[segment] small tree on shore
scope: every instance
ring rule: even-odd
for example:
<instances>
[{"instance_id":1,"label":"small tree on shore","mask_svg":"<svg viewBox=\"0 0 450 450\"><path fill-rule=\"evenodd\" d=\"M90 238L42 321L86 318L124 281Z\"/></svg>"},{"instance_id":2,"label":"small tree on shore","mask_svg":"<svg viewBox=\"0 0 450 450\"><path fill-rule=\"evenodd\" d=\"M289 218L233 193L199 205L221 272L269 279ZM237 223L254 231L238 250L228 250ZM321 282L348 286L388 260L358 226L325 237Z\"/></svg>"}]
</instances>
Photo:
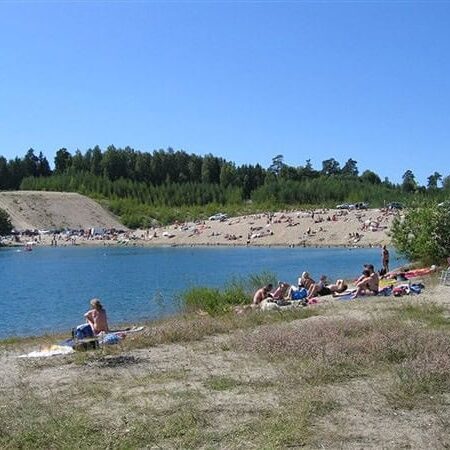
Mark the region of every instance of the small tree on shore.
<instances>
[{"instance_id":1,"label":"small tree on shore","mask_svg":"<svg viewBox=\"0 0 450 450\"><path fill-rule=\"evenodd\" d=\"M9 235L11 232L13 227L12 226L8 213L4 210L0 208L0 235Z\"/></svg>"},{"instance_id":2,"label":"small tree on shore","mask_svg":"<svg viewBox=\"0 0 450 450\"><path fill-rule=\"evenodd\" d=\"M407 211L402 219L396 219L393 224L392 231L392 236L394 245L399 252L414 261L420 261L426 264L439 263L446 258L450 256L450 206L426 206Z\"/></svg>"}]
</instances>

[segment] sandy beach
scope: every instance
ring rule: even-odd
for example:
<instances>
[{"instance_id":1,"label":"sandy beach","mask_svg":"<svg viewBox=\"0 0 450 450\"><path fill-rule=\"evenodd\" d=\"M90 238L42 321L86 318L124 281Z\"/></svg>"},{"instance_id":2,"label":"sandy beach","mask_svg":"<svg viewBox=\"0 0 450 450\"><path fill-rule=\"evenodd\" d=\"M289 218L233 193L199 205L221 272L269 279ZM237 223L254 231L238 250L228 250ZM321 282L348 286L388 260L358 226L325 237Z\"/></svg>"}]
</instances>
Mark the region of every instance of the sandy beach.
<instances>
[{"instance_id":1,"label":"sandy beach","mask_svg":"<svg viewBox=\"0 0 450 450\"><path fill-rule=\"evenodd\" d=\"M282 246L327 247L339 246L352 247L372 247L390 243L389 230L396 213L377 209L341 211L320 209L313 211L299 211L279 212L272 214L259 214L229 218L223 221L209 220L176 224L144 230L127 230L121 233L106 234L86 237L61 234L56 237L50 234L45 234L31 238L39 245L51 245L52 241L58 245L125 245L148 246Z\"/></svg>"},{"instance_id":2,"label":"sandy beach","mask_svg":"<svg viewBox=\"0 0 450 450\"><path fill-rule=\"evenodd\" d=\"M18 239L5 239L4 244L25 245L28 241L38 245L128 245L151 246L208 246L212 245L231 246L294 246L317 247L344 246L349 247L372 247L390 243L389 231L393 220L398 211L382 209L351 210L326 209L281 211L226 218L225 220L199 220L143 230L130 230L121 224L119 220L98 203L80 194L60 192L16 191L0 193L0 206L10 215L13 226L16 231L35 230L31 233L26 233ZM55 229L70 231L54 234Z\"/></svg>"}]
</instances>

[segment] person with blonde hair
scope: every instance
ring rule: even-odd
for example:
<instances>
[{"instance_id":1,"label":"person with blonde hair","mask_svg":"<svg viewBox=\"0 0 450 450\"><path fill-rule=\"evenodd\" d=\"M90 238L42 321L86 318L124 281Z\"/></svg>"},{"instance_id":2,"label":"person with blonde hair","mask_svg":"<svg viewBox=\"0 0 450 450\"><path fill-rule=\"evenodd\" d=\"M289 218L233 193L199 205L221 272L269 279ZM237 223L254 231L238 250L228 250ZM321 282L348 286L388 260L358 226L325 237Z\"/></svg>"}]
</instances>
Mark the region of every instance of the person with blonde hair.
<instances>
[{"instance_id":1,"label":"person with blonde hair","mask_svg":"<svg viewBox=\"0 0 450 450\"><path fill-rule=\"evenodd\" d=\"M102 332L108 332L108 328L107 317L106 312L98 298L95 298L90 301L91 309L83 315L86 318L87 322L91 327L94 335L96 335Z\"/></svg>"}]
</instances>

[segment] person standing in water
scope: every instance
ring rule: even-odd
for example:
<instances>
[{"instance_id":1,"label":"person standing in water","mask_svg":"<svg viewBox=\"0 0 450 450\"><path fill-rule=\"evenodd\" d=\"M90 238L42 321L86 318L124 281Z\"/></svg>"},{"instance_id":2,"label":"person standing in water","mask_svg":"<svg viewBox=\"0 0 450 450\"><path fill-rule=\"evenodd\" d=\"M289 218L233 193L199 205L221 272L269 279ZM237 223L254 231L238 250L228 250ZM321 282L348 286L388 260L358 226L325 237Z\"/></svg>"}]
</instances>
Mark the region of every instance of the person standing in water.
<instances>
[{"instance_id":1,"label":"person standing in water","mask_svg":"<svg viewBox=\"0 0 450 450\"><path fill-rule=\"evenodd\" d=\"M382 247L382 264L383 270L385 274L389 272L389 252L385 244Z\"/></svg>"}]
</instances>

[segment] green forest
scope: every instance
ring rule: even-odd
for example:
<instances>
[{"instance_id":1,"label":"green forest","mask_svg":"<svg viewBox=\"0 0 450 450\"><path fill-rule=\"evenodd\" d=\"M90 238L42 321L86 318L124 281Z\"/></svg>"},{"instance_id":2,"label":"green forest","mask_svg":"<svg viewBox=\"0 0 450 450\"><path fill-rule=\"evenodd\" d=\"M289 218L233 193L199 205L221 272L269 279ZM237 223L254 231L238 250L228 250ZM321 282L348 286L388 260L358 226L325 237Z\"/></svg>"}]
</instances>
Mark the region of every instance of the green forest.
<instances>
[{"instance_id":1,"label":"green forest","mask_svg":"<svg viewBox=\"0 0 450 450\"><path fill-rule=\"evenodd\" d=\"M419 186L412 170L407 170L402 177L402 183L395 184L386 179L382 180L376 172L369 170L359 173L356 161L350 158L342 164L333 158L322 161L320 170L314 169L310 159L306 160L304 165L296 167L286 164L282 155L274 156L270 167L264 168L259 164L238 166L232 162L210 154L201 156L171 149L148 152L137 151L129 147L117 148L112 145L103 150L98 145L82 153L79 149L73 155L64 147L56 152L53 170L44 154L29 149L23 157L8 160L0 155L0 190L36 190L77 192L97 199L119 216L125 225L133 228L152 225L156 222L164 224L179 220L202 218L219 211L234 214L300 207L334 207L338 203L368 202L371 207L380 207L391 201L403 202L408 205L444 201L450 197L450 176L435 172L429 176L427 186Z\"/></svg>"}]
</instances>

